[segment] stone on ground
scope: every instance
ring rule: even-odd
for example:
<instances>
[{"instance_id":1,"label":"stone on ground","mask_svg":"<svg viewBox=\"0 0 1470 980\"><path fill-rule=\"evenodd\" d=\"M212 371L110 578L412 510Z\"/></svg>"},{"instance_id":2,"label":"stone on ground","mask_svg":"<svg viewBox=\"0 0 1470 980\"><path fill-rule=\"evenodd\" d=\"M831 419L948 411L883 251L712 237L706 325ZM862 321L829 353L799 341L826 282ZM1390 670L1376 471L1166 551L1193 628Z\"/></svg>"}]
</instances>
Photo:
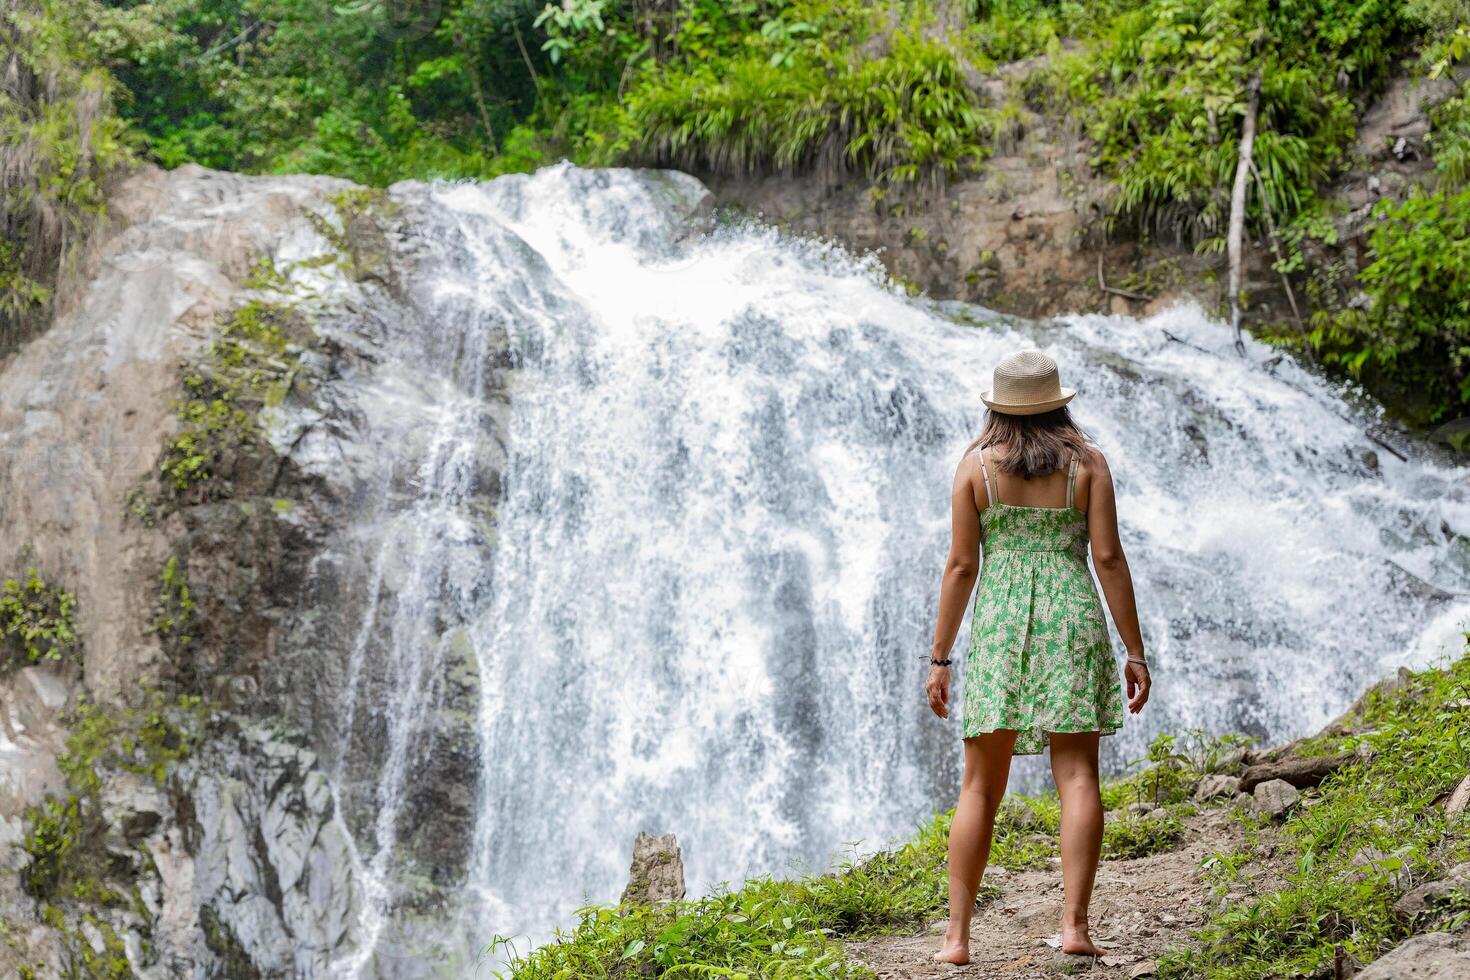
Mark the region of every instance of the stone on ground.
<instances>
[{"instance_id":1,"label":"stone on ground","mask_svg":"<svg viewBox=\"0 0 1470 980\"><path fill-rule=\"evenodd\" d=\"M1458 889L1470 889L1470 861L1451 868L1442 879L1421 884L1400 897L1394 905L1395 912L1406 917L1412 917Z\"/></svg>"},{"instance_id":2,"label":"stone on ground","mask_svg":"<svg viewBox=\"0 0 1470 980\"><path fill-rule=\"evenodd\" d=\"M1470 936L1439 932L1411 937L1355 975L1357 980L1459 980L1470 975Z\"/></svg>"},{"instance_id":3,"label":"stone on ground","mask_svg":"<svg viewBox=\"0 0 1470 980\"><path fill-rule=\"evenodd\" d=\"M1221 797L1233 797L1240 789L1240 779L1235 776L1216 773L1205 776L1195 790L1194 797L1195 801L1205 801Z\"/></svg>"},{"instance_id":4,"label":"stone on ground","mask_svg":"<svg viewBox=\"0 0 1470 980\"><path fill-rule=\"evenodd\" d=\"M1463 813L1470 804L1470 774L1466 774L1457 785L1446 802L1445 812L1450 815Z\"/></svg>"},{"instance_id":5,"label":"stone on ground","mask_svg":"<svg viewBox=\"0 0 1470 980\"><path fill-rule=\"evenodd\" d=\"M1257 813L1273 818L1278 818L1300 799L1300 794L1296 787L1283 779L1270 779L1256 785L1253 794L1253 806Z\"/></svg>"},{"instance_id":6,"label":"stone on ground","mask_svg":"<svg viewBox=\"0 0 1470 980\"><path fill-rule=\"evenodd\" d=\"M1051 967L1052 972L1061 975L1071 975L1091 972L1098 961L1096 957L1080 954L1071 954L1058 951L1052 956Z\"/></svg>"}]
</instances>

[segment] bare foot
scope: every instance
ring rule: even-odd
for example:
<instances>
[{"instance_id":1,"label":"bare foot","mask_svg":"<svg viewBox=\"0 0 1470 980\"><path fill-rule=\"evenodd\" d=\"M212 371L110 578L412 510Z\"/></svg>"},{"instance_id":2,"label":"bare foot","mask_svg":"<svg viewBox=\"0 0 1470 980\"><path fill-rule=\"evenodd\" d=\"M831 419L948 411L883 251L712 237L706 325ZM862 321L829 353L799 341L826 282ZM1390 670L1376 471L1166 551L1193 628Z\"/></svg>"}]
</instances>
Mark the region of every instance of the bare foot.
<instances>
[{"instance_id":1,"label":"bare foot","mask_svg":"<svg viewBox=\"0 0 1470 980\"><path fill-rule=\"evenodd\" d=\"M946 937L939 951L933 957L935 961L955 965L967 965L970 960L968 940L952 940Z\"/></svg>"},{"instance_id":2,"label":"bare foot","mask_svg":"<svg viewBox=\"0 0 1470 980\"><path fill-rule=\"evenodd\" d=\"M1061 952L1076 955L1087 955L1099 957L1104 955L1108 952L1091 941L1088 932L1088 927L1085 925L1074 927L1063 925L1061 935L1062 939Z\"/></svg>"}]
</instances>

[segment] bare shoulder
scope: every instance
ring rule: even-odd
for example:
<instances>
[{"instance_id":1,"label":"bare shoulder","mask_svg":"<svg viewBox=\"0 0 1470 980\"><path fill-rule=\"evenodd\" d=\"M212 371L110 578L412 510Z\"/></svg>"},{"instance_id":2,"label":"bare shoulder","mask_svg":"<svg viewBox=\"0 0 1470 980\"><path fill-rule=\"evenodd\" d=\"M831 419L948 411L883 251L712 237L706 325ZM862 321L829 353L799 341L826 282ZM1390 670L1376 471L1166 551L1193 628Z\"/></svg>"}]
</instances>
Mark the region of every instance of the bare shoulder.
<instances>
[{"instance_id":1,"label":"bare shoulder","mask_svg":"<svg viewBox=\"0 0 1470 980\"><path fill-rule=\"evenodd\" d=\"M955 473L955 482L966 481L979 474L979 449L970 449L965 452L959 461Z\"/></svg>"},{"instance_id":2,"label":"bare shoulder","mask_svg":"<svg viewBox=\"0 0 1470 980\"><path fill-rule=\"evenodd\" d=\"M1096 444L1089 441L1084 444L1084 453L1082 457L1080 469L1089 483L1101 484L1106 483L1111 484L1111 475L1107 460L1101 448Z\"/></svg>"}]
</instances>

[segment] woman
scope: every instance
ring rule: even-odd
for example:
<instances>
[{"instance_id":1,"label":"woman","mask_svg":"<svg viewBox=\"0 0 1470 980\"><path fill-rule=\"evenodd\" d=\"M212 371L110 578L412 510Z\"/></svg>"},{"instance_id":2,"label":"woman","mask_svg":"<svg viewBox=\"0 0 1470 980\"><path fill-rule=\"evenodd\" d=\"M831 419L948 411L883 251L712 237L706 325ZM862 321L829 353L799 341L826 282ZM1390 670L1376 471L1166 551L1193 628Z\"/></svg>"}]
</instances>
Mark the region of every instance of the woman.
<instances>
[{"instance_id":1,"label":"woman","mask_svg":"<svg viewBox=\"0 0 1470 980\"><path fill-rule=\"evenodd\" d=\"M1063 952L1096 955L1105 953L1088 936L1088 910L1101 848L1103 817L1098 780L1099 738L1122 727L1123 699L1107 628L1087 564L1088 547L1112 617L1125 646L1128 710L1137 714L1148 700L1150 686L1129 570L1118 535L1113 485L1103 454L1086 440L1065 407L1076 391L1060 387L1055 361L1037 350L1008 355L995 369L992 389L981 396L989 410L981 434L959 463L952 489L953 540L943 579L926 693L932 710L941 718L949 717L950 651L977 576L979 543L985 541L985 561L974 612L971 648L966 661L963 783L949 838L949 924L937 960L967 964L971 913L989 854L996 812L1005 792L1012 755L1040 753L1048 743L1061 802L1061 854L1064 889L1061 935Z\"/></svg>"}]
</instances>

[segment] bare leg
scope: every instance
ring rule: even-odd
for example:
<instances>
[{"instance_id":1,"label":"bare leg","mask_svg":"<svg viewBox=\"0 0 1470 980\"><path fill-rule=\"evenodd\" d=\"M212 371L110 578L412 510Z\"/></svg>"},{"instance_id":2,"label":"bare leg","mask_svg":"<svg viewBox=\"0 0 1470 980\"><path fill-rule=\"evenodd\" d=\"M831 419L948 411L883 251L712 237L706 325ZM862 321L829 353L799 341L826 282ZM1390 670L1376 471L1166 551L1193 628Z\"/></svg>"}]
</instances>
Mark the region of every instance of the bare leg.
<instances>
[{"instance_id":1,"label":"bare leg","mask_svg":"<svg viewBox=\"0 0 1470 980\"><path fill-rule=\"evenodd\" d=\"M1006 789L1013 748L1018 733L1013 730L1003 730L964 740L965 763L962 786L949 837L949 889L950 917L943 944L935 959L952 964L968 964L970 926L977 893L990 852L995 816Z\"/></svg>"},{"instance_id":2,"label":"bare leg","mask_svg":"<svg viewBox=\"0 0 1470 980\"><path fill-rule=\"evenodd\" d=\"M1099 956L1107 952L1090 941L1088 927L1088 911L1099 861L1103 832L1103 813L1099 789L1098 768L1099 732L1085 733L1051 733L1050 738L1052 769L1061 800L1061 825L1060 844L1064 889L1064 901L1061 928L1062 952Z\"/></svg>"}]
</instances>

